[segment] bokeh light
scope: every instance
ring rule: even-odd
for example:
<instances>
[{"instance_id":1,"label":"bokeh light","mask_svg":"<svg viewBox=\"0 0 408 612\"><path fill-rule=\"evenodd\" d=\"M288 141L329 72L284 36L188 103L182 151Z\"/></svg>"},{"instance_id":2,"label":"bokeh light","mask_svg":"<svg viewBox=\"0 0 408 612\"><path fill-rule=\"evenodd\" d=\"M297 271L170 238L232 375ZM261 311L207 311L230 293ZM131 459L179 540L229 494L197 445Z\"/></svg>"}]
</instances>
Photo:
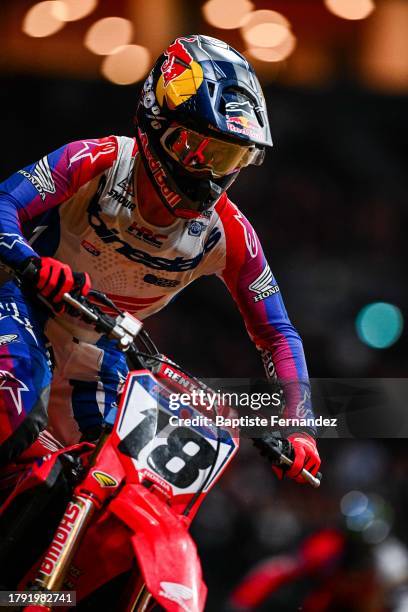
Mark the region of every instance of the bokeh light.
<instances>
[{"instance_id":1,"label":"bokeh light","mask_svg":"<svg viewBox=\"0 0 408 612\"><path fill-rule=\"evenodd\" d=\"M95 21L85 34L84 42L85 46L91 51L96 54L103 55L111 54L114 50L121 46L127 45L131 41L133 33L133 25L129 20L118 17L109 17Z\"/></svg>"},{"instance_id":2,"label":"bokeh light","mask_svg":"<svg viewBox=\"0 0 408 612\"><path fill-rule=\"evenodd\" d=\"M377 302L368 305L361 309L356 318L356 328L358 336L362 342L373 348L382 349L389 347L397 341L401 334L403 329L403 317L399 308L392 304L381 302Z\"/></svg>"},{"instance_id":3,"label":"bokeh light","mask_svg":"<svg viewBox=\"0 0 408 612\"><path fill-rule=\"evenodd\" d=\"M268 48L277 46L283 43L290 34L290 25L287 19L278 12L269 10L258 10L247 15L241 28L241 32L244 39L249 46L257 48L262 47Z\"/></svg>"},{"instance_id":4,"label":"bokeh light","mask_svg":"<svg viewBox=\"0 0 408 612\"><path fill-rule=\"evenodd\" d=\"M211 25L221 29L235 29L241 26L246 16L253 10L254 6L249 0L234 0L233 6L232 8L230 0L209 0L202 6L202 11L205 18Z\"/></svg>"},{"instance_id":5,"label":"bokeh light","mask_svg":"<svg viewBox=\"0 0 408 612\"><path fill-rule=\"evenodd\" d=\"M377 518L369 522L364 528L362 532L362 536L365 541L369 544L379 544L385 540L388 536L391 530L391 526L388 521L381 518Z\"/></svg>"},{"instance_id":6,"label":"bokeh light","mask_svg":"<svg viewBox=\"0 0 408 612\"><path fill-rule=\"evenodd\" d=\"M53 2L53 13L56 18L62 21L73 21L81 19L93 12L97 6L99 0L62 0L57 2Z\"/></svg>"},{"instance_id":7,"label":"bokeh light","mask_svg":"<svg viewBox=\"0 0 408 612\"><path fill-rule=\"evenodd\" d=\"M343 496L340 503L340 507L342 512L345 516L351 517L356 516L362 513L367 510L368 504L368 498L365 494L360 491L350 491Z\"/></svg>"},{"instance_id":8,"label":"bokeh light","mask_svg":"<svg viewBox=\"0 0 408 612\"><path fill-rule=\"evenodd\" d=\"M142 79L146 74L149 68L151 59L149 51L144 47L137 45L125 45L116 49L112 54L105 57L102 63L101 68L102 73L107 79L116 84L123 85L134 83Z\"/></svg>"},{"instance_id":9,"label":"bokeh light","mask_svg":"<svg viewBox=\"0 0 408 612\"><path fill-rule=\"evenodd\" d=\"M44 37L52 35L61 29L64 25L63 21L59 18L55 16L54 9L63 4L57 0L50 0L48 1L40 2L31 7L27 12L23 20L22 31L29 36L36 37Z\"/></svg>"},{"instance_id":10,"label":"bokeh light","mask_svg":"<svg viewBox=\"0 0 408 612\"><path fill-rule=\"evenodd\" d=\"M352 20L358 20L363 19L369 16L375 7L373 0L325 0L326 7L335 15L342 18Z\"/></svg>"},{"instance_id":11,"label":"bokeh light","mask_svg":"<svg viewBox=\"0 0 408 612\"><path fill-rule=\"evenodd\" d=\"M290 31L289 34L285 40L279 45L270 48L262 47L250 47L247 52L256 59L266 62L277 62L282 61L288 57L292 53L296 46L296 38Z\"/></svg>"}]
</instances>

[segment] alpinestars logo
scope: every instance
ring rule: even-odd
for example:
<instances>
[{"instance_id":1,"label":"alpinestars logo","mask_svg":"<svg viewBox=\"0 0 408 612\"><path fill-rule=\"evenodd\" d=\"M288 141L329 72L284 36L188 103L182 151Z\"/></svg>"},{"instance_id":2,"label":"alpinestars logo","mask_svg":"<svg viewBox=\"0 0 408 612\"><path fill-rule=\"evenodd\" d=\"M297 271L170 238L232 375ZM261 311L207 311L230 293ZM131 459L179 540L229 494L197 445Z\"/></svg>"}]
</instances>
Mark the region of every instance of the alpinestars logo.
<instances>
[{"instance_id":1,"label":"alpinestars logo","mask_svg":"<svg viewBox=\"0 0 408 612\"><path fill-rule=\"evenodd\" d=\"M6 334L0 336L0 346L14 342L18 337L18 335L16 334Z\"/></svg>"},{"instance_id":2,"label":"alpinestars logo","mask_svg":"<svg viewBox=\"0 0 408 612\"><path fill-rule=\"evenodd\" d=\"M44 156L37 164L34 169L33 173L30 173L25 170L20 170L19 173L29 180L38 192L42 200L44 201L47 193L53 194L56 193L56 188L48 160L47 156Z\"/></svg>"},{"instance_id":3,"label":"alpinestars logo","mask_svg":"<svg viewBox=\"0 0 408 612\"><path fill-rule=\"evenodd\" d=\"M247 227L239 210L235 207L237 212L233 217L239 222L242 227L244 231L245 241L248 251L253 259L258 255L258 244L254 230L252 227Z\"/></svg>"},{"instance_id":4,"label":"alpinestars logo","mask_svg":"<svg viewBox=\"0 0 408 612\"><path fill-rule=\"evenodd\" d=\"M255 303L265 299L271 295L275 294L279 291L279 287L276 285L272 285L273 276L268 264L266 264L264 269L262 272L248 287L249 290L257 294L253 299Z\"/></svg>"},{"instance_id":5,"label":"alpinestars logo","mask_svg":"<svg viewBox=\"0 0 408 612\"><path fill-rule=\"evenodd\" d=\"M21 414L22 410L22 405L21 392L26 392L29 390L25 384L20 380L15 377L12 373L4 370L0 370L0 393L8 391L14 404L18 414Z\"/></svg>"},{"instance_id":6,"label":"alpinestars logo","mask_svg":"<svg viewBox=\"0 0 408 612\"><path fill-rule=\"evenodd\" d=\"M83 147L73 155L70 159L70 166L75 162L87 158L89 158L91 164L93 164L100 156L105 155L110 155L116 152L117 146L115 142L82 141Z\"/></svg>"}]
</instances>

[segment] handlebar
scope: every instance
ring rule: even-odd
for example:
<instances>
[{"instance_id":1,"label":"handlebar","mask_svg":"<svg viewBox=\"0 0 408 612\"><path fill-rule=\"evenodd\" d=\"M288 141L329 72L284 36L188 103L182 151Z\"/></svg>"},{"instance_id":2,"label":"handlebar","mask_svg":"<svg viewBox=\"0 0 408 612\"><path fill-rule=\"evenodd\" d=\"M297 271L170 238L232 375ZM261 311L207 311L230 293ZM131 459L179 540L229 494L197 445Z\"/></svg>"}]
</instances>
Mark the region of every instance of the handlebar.
<instances>
[{"instance_id":1,"label":"handlebar","mask_svg":"<svg viewBox=\"0 0 408 612\"><path fill-rule=\"evenodd\" d=\"M145 355L136 349L134 341L142 329L143 325L140 321L128 313L120 310L102 293L90 290L90 294L102 303L108 303L117 310L118 315L115 319L102 311L99 307L84 296L76 297L67 292L63 294L63 301L86 321L92 324L96 330L105 334L110 338L118 341L118 348L123 352L128 352L130 358ZM289 456L293 451L291 443L272 434L267 433L267 442L262 438L252 438L256 447L274 463L289 466L293 465L293 461ZM34 262L30 261L18 277L20 280L35 279L38 271ZM320 486L322 475L319 471L315 478L307 469L302 469L301 473L305 480L315 488ZM48 308L52 309L52 305L44 298L38 295L38 297ZM149 345L158 352L154 344L144 330Z\"/></svg>"},{"instance_id":2,"label":"handlebar","mask_svg":"<svg viewBox=\"0 0 408 612\"><path fill-rule=\"evenodd\" d=\"M293 455L293 448L291 443L287 440L272 433L268 432L257 438L253 438L253 442L262 455L266 456L273 464L287 466L289 467L293 465L293 460L290 455ZM315 488L320 487L322 475L319 471L315 476L303 467L301 474L308 483Z\"/></svg>"}]
</instances>

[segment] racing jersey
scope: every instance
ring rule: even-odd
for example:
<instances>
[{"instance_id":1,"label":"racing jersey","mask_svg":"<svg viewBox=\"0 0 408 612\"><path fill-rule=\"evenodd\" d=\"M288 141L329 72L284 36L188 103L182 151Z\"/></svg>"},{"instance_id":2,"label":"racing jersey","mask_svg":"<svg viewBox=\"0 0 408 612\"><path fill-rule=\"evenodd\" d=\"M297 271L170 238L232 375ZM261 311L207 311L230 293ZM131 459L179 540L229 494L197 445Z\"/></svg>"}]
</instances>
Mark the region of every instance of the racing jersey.
<instances>
[{"instance_id":1,"label":"racing jersey","mask_svg":"<svg viewBox=\"0 0 408 612\"><path fill-rule=\"evenodd\" d=\"M110 136L105 138L76 141L62 147L14 174L0 185L0 259L13 269L32 256L51 256L69 264L73 270L89 272L94 288L105 293L121 308L143 319L160 310L187 285L203 275L216 274L223 280L238 306L249 334L262 354L267 372L284 384L287 418L313 419L306 364L301 339L288 318L279 289L266 260L258 238L251 224L224 193L213 208L196 219L187 221L177 217L171 226L155 227L144 220L139 209L133 178L136 165L141 162L135 139L121 136ZM61 319L78 338L89 341L85 324L64 314ZM8 282L10 292L18 290L14 283ZM24 229L31 223L31 230Z\"/></svg>"}]
</instances>

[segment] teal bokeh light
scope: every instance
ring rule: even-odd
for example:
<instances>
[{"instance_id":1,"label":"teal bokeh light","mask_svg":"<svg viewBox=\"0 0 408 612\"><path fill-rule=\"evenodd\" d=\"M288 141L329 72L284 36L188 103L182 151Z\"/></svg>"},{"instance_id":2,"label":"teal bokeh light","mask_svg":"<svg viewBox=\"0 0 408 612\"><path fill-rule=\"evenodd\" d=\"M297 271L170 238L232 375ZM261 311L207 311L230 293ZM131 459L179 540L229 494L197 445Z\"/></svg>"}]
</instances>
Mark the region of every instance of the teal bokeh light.
<instances>
[{"instance_id":1,"label":"teal bokeh light","mask_svg":"<svg viewBox=\"0 0 408 612\"><path fill-rule=\"evenodd\" d=\"M402 333L404 322L402 314L399 308L392 304L384 302L375 302L363 307L356 317L356 328L358 336L362 342L373 348L380 349L387 348L396 342Z\"/></svg>"}]
</instances>

